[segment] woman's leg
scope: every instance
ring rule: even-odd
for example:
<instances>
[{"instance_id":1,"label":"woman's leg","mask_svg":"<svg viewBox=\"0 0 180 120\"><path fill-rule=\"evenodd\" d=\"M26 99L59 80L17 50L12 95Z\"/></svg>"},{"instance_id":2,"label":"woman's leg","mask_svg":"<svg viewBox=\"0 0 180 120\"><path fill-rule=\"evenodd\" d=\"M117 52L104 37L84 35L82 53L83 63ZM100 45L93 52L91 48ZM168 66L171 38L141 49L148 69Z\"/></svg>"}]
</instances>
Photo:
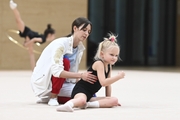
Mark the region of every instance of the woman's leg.
<instances>
[{"instance_id":1,"label":"woman's leg","mask_svg":"<svg viewBox=\"0 0 180 120\"><path fill-rule=\"evenodd\" d=\"M52 106L59 105L58 100L57 102L57 97L60 91L60 89L61 89L63 84L66 79L65 78L61 78L52 76L52 85L51 98L49 102L48 101L48 105ZM70 63L69 59L65 56L64 55L63 62L64 66L64 70L69 71L70 67Z\"/></svg>"},{"instance_id":2,"label":"woman's leg","mask_svg":"<svg viewBox=\"0 0 180 120\"><path fill-rule=\"evenodd\" d=\"M52 85L51 98L57 98L57 96L60 91L60 89L61 89L63 84L65 80L65 78L60 78L52 76L51 81L52 81Z\"/></svg>"},{"instance_id":3,"label":"woman's leg","mask_svg":"<svg viewBox=\"0 0 180 120\"><path fill-rule=\"evenodd\" d=\"M65 82L62 87L58 95L57 100L58 98L58 103L60 104L64 104L65 103L71 99L71 95L74 87L75 85L75 83L71 83Z\"/></svg>"},{"instance_id":4,"label":"woman's leg","mask_svg":"<svg viewBox=\"0 0 180 120\"><path fill-rule=\"evenodd\" d=\"M12 1L14 0L10 0L10 7L13 11L17 25L18 29L19 30L23 33L25 26L25 25L22 19L21 18L20 13L17 8L17 4Z\"/></svg>"},{"instance_id":5,"label":"woman's leg","mask_svg":"<svg viewBox=\"0 0 180 120\"><path fill-rule=\"evenodd\" d=\"M64 104L68 101L71 100L71 97L67 97L59 96L58 96L57 100L58 98L58 103L60 104Z\"/></svg>"}]
</instances>

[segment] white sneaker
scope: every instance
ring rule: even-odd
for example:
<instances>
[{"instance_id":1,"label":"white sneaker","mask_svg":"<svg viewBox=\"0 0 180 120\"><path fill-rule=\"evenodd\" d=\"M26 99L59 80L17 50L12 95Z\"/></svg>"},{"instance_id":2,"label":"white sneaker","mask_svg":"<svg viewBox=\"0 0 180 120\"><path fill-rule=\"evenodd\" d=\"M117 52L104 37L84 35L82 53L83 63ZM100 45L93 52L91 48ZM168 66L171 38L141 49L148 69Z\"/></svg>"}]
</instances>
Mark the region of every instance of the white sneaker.
<instances>
[{"instance_id":1,"label":"white sneaker","mask_svg":"<svg viewBox=\"0 0 180 120\"><path fill-rule=\"evenodd\" d=\"M35 102L39 104L42 103L48 103L49 99L47 98L37 98L39 99Z\"/></svg>"},{"instance_id":2,"label":"white sneaker","mask_svg":"<svg viewBox=\"0 0 180 120\"><path fill-rule=\"evenodd\" d=\"M48 105L53 106L58 106L59 104L57 100L57 98L51 98L48 103Z\"/></svg>"},{"instance_id":3,"label":"white sneaker","mask_svg":"<svg viewBox=\"0 0 180 120\"><path fill-rule=\"evenodd\" d=\"M17 4L12 1L14 0L10 0L10 7L11 9L15 9L17 6Z\"/></svg>"}]
</instances>

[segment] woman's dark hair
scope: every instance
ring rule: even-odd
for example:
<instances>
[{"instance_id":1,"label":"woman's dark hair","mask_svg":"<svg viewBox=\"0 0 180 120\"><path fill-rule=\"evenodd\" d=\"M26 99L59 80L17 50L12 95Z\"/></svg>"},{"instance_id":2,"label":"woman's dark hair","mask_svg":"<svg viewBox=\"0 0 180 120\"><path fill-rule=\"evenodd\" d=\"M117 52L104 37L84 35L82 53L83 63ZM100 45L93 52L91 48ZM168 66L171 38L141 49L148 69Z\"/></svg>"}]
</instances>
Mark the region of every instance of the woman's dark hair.
<instances>
[{"instance_id":1,"label":"woman's dark hair","mask_svg":"<svg viewBox=\"0 0 180 120\"><path fill-rule=\"evenodd\" d=\"M51 24L49 24L48 23L47 28L44 32L44 35L46 39L48 35L49 34L54 34L55 32L55 31L52 27L51 29Z\"/></svg>"},{"instance_id":2,"label":"woman's dark hair","mask_svg":"<svg viewBox=\"0 0 180 120\"><path fill-rule=\"evenodd\" d=\"M78 29L82 25L84 26L81 28L81 30L85 28L90 24L91 27L91 30L92 30L92 23L87 18L84 18L84 17L80 17L74 20L71 27L71 34L67 36L71 36L74 33L73 27L76 26ZM84 25L83 24L84 24Z\"/></svg>"}]
</instances>

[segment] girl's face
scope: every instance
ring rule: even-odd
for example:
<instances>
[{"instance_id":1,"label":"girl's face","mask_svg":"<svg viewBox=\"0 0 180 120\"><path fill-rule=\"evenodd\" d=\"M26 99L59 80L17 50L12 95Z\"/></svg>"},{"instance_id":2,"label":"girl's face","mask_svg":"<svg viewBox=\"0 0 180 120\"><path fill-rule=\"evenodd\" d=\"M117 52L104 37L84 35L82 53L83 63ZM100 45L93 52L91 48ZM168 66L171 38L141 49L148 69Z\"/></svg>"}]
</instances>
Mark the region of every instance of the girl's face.
<instances>
[{"instance_id":1,"label":"girl's face","mask_svg":"<svg viewBox=\"0 0 180 120\"><path fill-rule=\"evenodd\" d=\"M91 31L91 25L90 24L86 26L88 27L82 29L82 28L84 25L85 24L81 25L78 29L75 25L74 28L74 37L78 39L79 41L83 41L87 39Z\"/></svg>"},{"instance_id":2,"label":"girl's face","mask_svg":"<svg viewBox=\"0 0 180 120\"><path fill-rule=\"evenodd\" d=\"M55 34L48 34L47 41L51 41L55 39Z\"/></svg>"},{"instance_id":3,"label":"girl's face","mask_svg":"<svg viewBox=\"0 0 180 120\"><path fill-rule=\"evenodd\" d=\"M102 53L102 57L105 63L113 65L117 62L119 54L119 48L117 46L113 46L109 48L104 51L102 51L101 55Z\"/></svg>"}]
</instances>

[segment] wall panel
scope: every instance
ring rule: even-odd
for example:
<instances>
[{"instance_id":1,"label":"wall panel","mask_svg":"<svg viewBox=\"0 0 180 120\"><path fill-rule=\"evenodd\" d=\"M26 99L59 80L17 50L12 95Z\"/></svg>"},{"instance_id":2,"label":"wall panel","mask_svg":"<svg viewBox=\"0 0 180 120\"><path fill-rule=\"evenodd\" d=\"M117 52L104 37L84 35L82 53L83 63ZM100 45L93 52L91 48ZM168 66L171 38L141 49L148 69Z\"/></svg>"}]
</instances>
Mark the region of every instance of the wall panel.
<instances>
[{"instance_id":1,"label":"wall panel","mask_svg":"<svg viewBox=\"0 0 180 120\"><path fill-rule=\"evenodd\" d=\"M56 37L59 37L64 36L70 33L71 31L71 24L74 19L81 16L86 17L87 17L87 0L77 0L79 1L71 0L29 0L31 1L23 0L13 0L18 4L18 8L21 14L21 16L27 26L29 26L31 29L40 33L43 33L48 23L51 23L53 28L56 30ZM10 8L9 5L9 1L7 0L1 0L0 3L0 57L0 70L29 70L31 69L30 65L29 56L27 51L19 47L10 41L8 39L6 35L8 29L13 29L17 30L17 28L14 17L13 13ZM86 53L85 51L80 68L85 70L86 66ZM17 35L13 33L9 33L12 37L19 40L23 42L24 40ZM37 51L42 51L47 44L47 43L39 47L35 46ZM35 56L37 60L40 54L36 54Z\"/></svg>"}]
</instances>

